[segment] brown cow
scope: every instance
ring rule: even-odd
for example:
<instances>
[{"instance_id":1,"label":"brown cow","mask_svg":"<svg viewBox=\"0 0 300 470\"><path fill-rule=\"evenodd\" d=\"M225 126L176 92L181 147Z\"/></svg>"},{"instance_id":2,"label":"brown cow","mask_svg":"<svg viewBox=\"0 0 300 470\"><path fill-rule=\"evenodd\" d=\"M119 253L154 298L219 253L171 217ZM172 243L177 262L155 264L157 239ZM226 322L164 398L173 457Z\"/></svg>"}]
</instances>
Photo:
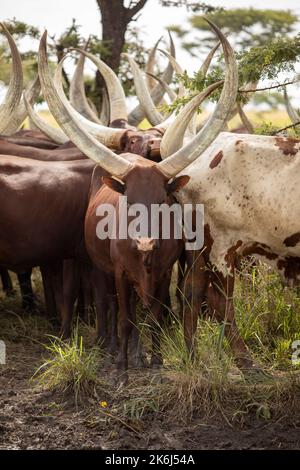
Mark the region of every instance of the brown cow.
<instances>
[{"instance_id":1,"label":"brown cow","mask_svg":"<svg viewBox=\"0 0 300 470\"><path fill-rule=\"evenodd\" d=\"M0 266L5 267L17 272L22 272L35 266L40 266L53 274L57 283L56 300L62 313L62 334L67 336L69 327L66 323L63 306L62 260L79 256L83 251L83 224L88 201L91 177L94 164L88 160L65 162L44 162L10 156L0 156L0 177L1 199L7 202L0 207L1 230L0 239Z\"/></svg>"},{"instance_id":2,"label":"brown cow","mask_svg":"<svg viewBox=\"0 0 300 470\"><path fill-rule=\"evenodd\" d=\"M135 323L135 306L130 305L132 288L136 290L145 307L151 311L152 317L153 331L152 366L159 366L162 362L159 341L160 324L162 309L167 300L172 269L173 265L180 255L183 247L183 242L174 238L173 226L171 229L171 237L167 241L160 236L157 240L150 237L151 223L149 227L149 238L108 239L102 240L97 237L97 226L99 219L96 213L101 204L111 204L122 218L127 207L120 207L120 193L127 197L129 206L135 203L143 204L148 211L150 217L152 204L163 204L172 205L175 201L172 194L188 182L188 178L181 176L169 183L167 178L159 171L153 163L135 155L135 166L124 179L122 183L110 177L103 177L104 185L89 202L85 223L85 237L87 250L94 264L103 271L113 274L115 280L119 306L121 343L117 363L118 370L122 373L122 379L126 381L127 377L124 373L128 368L127 349L129 336ZM117 224L122 223L117 218ZM132 220L129 216L128 223ZM132 159L132 155L127 157Z\"/></svg>"}]
</instances>

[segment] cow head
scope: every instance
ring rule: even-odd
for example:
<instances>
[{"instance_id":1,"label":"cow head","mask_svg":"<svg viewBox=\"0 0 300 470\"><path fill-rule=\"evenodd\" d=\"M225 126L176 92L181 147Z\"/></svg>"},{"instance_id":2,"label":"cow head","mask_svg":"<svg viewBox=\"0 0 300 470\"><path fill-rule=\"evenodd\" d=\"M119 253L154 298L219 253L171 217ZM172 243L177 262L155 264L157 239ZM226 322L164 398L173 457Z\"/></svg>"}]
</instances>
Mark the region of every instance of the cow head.
<instances>
[{"instance_id":1,"label":"cow head","mask_svg":"<svg viewBox=\"0 0 300 470\"><path fill-rule=\"evenodd\" d=\"M153 161L157 162L161 161L160 150L160 145L162 140L163 132L160 130L154 128L146 130L127 130L121 138L120 145L122 153L131 153L143 156L143 157Z\"/></svg>"}]
</instances>

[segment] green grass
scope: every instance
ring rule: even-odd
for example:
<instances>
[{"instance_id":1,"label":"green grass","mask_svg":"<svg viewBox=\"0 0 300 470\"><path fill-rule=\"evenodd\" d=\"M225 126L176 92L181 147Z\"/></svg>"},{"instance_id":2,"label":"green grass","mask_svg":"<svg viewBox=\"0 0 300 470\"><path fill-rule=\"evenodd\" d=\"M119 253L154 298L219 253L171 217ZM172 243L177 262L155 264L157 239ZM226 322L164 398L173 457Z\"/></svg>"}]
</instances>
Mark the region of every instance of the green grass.
<instances>
[{"instance_id":1,"label":"green grass","mask_svg":"<svg viewBox=\"0 0 300 470\"><path fill-rule=\"evenodd\" d=\"M259 264L257 268L250 269L246 265L237 280L235 291L235 304L236 318L240 332L251 351L264 365L273 369L289 370L294 368L291 361L292 342L300 338L300 298L296 289L287 288L282 286L279 276L263 264Z\"/></svg>"},{"instance_id":2,"label":"green grass","mask_svg":"<svg viewBox=\"0 0 300 470\"><path fill-rule=\"evenodd\" d=\"M44 344L45 348L50 355L34 374L33 378L42 389L51 390L57 390L63 393L69 392L74 396L76 404L87 396L92 394L95 387L100 381L99 367L101 363L101 354L99 348L86 349L84 346L83 337L78 334L78 329L76 326L70 341L63 341L59 338L55 337L51 337L50 344Z\"/></svg>"}]
</instances>

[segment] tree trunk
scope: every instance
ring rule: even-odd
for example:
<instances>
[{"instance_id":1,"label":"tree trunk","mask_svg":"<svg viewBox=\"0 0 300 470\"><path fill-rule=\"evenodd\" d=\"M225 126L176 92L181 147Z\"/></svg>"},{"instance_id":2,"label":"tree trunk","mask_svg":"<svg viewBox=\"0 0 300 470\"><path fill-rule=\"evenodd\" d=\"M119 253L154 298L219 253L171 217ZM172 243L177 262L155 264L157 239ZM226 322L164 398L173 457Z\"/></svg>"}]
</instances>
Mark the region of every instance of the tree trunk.
<instances>
[{"instance_id":1,"label":"tree trunk","mask_svg":"<svg viewBox=\"0 0 300 470\"><path fill-rule=\"evenodd\" d=\"M125 42L125 35L128 23L128 21L125 8L122 0L111 0L108 2L105 0L96 0L100 9L102 26L102 40L107 48L108 50L107 54L103 57L104 61L116 72L118 72L120 62L120 58Z\"/></svg>"},{"instance_id":2,"label":"tree trunk","mask_svg":"<svg viewBox=\"0 0 300 470\"><path fill-rule=\"evenodd\" d=\"M127 9L124 5L124 0L96 0L101 13L102 31L102 40L107 47L108 51L106 55L102 58L117 74L120 63L120 58L125 42L125 36L128 25L136 14L143 8L147 1L148 0L130 1Z\"/></svg>"},{"instance_id":3,"label":"tree trunk","mask_svg":"<svg viewBox=\"0 0 300 470\"><path fill-rule=\"evenodd\" d=\"M147 1L148 0L130 1L127 9L124 5L124 0L96 0L100 11L102 27L102 40L107 50L107 54L102 54L101 59L118 74L121 57L125 42L125 35L129 24L137 13L143 8ZM104 84L100 73L97 70L95 80L95 99L101 109L102 91Z\"/></svg>"}]
</instances>

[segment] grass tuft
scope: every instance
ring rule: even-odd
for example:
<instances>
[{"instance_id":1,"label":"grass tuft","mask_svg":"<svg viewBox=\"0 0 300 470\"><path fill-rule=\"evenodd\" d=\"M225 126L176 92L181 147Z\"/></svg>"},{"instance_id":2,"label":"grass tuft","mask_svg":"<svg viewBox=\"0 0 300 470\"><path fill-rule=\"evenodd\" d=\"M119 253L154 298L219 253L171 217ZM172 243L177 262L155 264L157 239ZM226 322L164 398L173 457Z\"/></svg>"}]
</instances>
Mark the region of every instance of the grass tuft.
<instances>
[{"instance_id":1,"label":"grass tuft","mask_svg":"<svg viewBox=\"0 0 300 470\"><path fill-rule=\"evenodd\" d=\"M59 391L63 393L69 392L73 394L75 399L76 404L87 396L92 394L95 387L100 382L99 377L99 370L101 355L99 347L88 350L84 349L83 337L78 334L78 330L76 327L70 341L63 341L59 338L52 336L51 341L49 345L44 345L50 355L34 374L33 378L42 389Z\"/></svg>"}]
</instances>

